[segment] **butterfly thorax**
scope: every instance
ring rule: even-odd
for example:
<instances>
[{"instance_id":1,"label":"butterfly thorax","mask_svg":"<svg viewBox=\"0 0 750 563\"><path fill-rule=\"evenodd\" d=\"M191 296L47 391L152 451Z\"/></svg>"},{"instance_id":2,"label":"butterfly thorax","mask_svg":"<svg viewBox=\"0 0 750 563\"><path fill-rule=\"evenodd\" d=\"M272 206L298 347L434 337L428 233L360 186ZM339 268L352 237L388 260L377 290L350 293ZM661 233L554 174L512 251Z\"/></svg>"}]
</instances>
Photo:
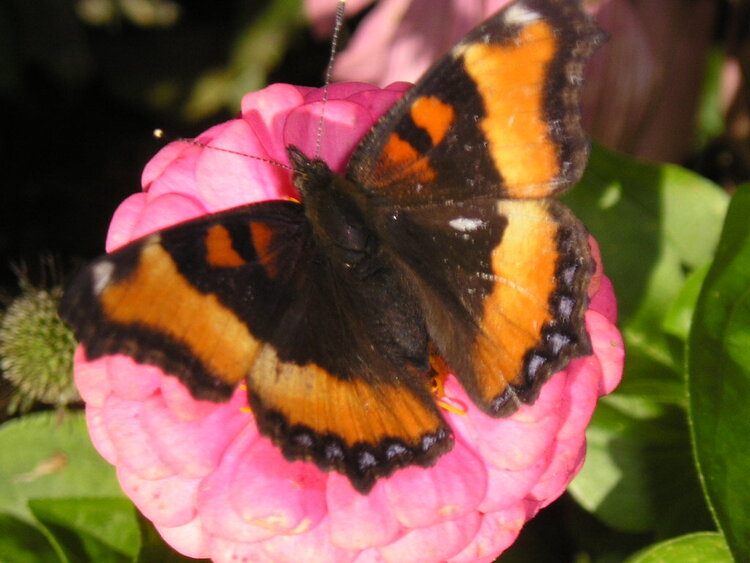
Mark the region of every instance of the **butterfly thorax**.
<instances>
[{"instance_id":1,"label":"butterfly thorax","mask_svg":"<svg viewBox=\"0 0 750 563\"><path fill-rule=\"evenodd\" d=\"M413 365L419 371L425 371L428 366L427 346L428 338L423 316L410 279L381 245L375 230L367 219L365 195L351 181L334 173L326 163L319 159L309 159L294 147L289 147L289 154L294 166L294 184L301 194L315 249L310 256L314 263L311 268L321 271L320 276L330 279L338 302L351 302L344 319L340 308L330 311L332 327L342 327L341 333L330 338L337 348L354 338L355 342L363 336L355 336L347 324L357 316L356 326L367 324L369 331L365 347L374 351L378 362L385 361L391 366ZM362 366L349 360L338 366L339 353L326 357L314 354L304 360L323 364L332 374L346 378L361 372ZM374 361L369 352L362 356Z\"/></svg>"},{"instance_id":2,"label":"butterfly thorax","mask_svg":"<svg viewBox=\"0 0 750 563\"><path fill-rule=\"evenodd\" d=\"M332 260L348 269L356 268L360 274L366 275L371 268L378 252L377 237L368 225L362 209L362 202L354 185L343 177L335 174L325 162L319 159L309 159L294 147L289 147L289 153L294 165L294 184L302 196L306 215L312 228L314 237Z\"/></svg>"}]
</instances>

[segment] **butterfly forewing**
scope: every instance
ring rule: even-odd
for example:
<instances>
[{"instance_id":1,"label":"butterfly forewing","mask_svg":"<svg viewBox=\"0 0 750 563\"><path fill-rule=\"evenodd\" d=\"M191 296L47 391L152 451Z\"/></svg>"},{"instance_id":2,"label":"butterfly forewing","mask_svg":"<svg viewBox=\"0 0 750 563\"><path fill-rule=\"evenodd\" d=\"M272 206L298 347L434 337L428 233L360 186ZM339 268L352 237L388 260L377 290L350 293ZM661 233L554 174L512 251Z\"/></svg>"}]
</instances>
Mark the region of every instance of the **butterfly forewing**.
<instances>
[{"instance_id":1,"label":"butterfly forewing","mask_svg":"<svg viewBox=\"0 0 750 563\"><path fill-rule=\"evenodd\" d=\"M140 362L153 364L180 378L197 398L226 401L237 384L243 380L263 344L263 335L270 330L271 322L295 282L294 275L299 271L307 228L301 206L287 202L267 202L187 222L143 238L99 259L77 276L67 290L60 306L60 314L73 328L89 359L117 353L127 354Z\"/></svg>"},{"instance_id":2,"label":"butterfly forewing","mask_svg":"<svg viewBox=\"0 0 750 563\"><path fill-rule=\"evenodd\" d=\"M569 187L579 179L588 157L588 142L582 127L579 107L583 65L602 37L575 0L525 0L513 3L475 29L437 62L367 136L353 155L347 173L356 183L403 206L487 196L518 198L545 197Z\"/></svg>"}]
</instances>

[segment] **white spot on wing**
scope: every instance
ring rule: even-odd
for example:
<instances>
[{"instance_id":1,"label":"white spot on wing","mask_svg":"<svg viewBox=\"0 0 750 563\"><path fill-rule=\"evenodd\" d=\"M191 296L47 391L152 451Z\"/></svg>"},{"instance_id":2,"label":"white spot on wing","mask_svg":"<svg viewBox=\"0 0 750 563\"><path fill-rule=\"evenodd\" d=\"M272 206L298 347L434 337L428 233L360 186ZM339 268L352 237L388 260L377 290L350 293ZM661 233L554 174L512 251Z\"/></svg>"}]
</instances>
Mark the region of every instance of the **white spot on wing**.
<instances>
[{"instance_id":1,"label":"white spot on wing","mask_svg":"<svg viewBox=\"0 0 750 563\"><path fill-rule=\"evenodd\" d=\"M542 18L542 15L535 11L527 7L522 3L516 3L508 8L505 14L505 22L512 25L527 25Z\"/></svg>"},{"instance_id":2,"label":"white spot on wing","mask_svg":"<svg viewBox=\"0 0 750 563\"><path fill-rule=\"evenodd\" d=\"M114 269L114 265L110 260L105 260L93 266L92 271L93 290L96 295L100 295L101 293L110 282Z\"/></svg>"},{"instance_id":3,"label":"white spot on wing","mask_svg":"<svg viewBox=\"0 0 750 563\"><path fill-rule=\"evenodd\" d=\"M452 48L450 52L452 57L456 59L460 58L467 50L467 46L462 42L460 42Z\"/></svg>"},{"instance_id":4,"label":"white spot on wing","mask_svg":"<svg viewBox=\"0 0 750 563\"><path fill-rule=\"evenodd\" d=\"M487 223L479 219L473 218L460 217L450 220L449 224L454 230L466 233L475 231L481 228L486 227Z\"/></svg>"}]
</instances>

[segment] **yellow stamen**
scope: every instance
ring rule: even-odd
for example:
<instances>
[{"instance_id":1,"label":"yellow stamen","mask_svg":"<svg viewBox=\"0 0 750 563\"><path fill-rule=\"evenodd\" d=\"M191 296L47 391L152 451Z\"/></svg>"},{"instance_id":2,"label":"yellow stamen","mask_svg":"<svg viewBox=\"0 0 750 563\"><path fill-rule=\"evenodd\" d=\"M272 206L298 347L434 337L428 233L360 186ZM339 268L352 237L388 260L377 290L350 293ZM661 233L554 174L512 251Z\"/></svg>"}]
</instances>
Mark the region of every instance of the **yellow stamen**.
<instances>
[{"instance_id":1,"label":"yellow stamen","mask_svg":"<svg viewBox=\"0 0 750 563\"><path fill-rule=\"evenodd\" d=\"M461 407L455 406L441 399L436 400L438 406L448 411L461 416L466 416L467 412L466 407L462 405L460 402L456 401L456 404L461 404ZM454 398L450 400L455 400Z\"/></svg>"}]
</instances>

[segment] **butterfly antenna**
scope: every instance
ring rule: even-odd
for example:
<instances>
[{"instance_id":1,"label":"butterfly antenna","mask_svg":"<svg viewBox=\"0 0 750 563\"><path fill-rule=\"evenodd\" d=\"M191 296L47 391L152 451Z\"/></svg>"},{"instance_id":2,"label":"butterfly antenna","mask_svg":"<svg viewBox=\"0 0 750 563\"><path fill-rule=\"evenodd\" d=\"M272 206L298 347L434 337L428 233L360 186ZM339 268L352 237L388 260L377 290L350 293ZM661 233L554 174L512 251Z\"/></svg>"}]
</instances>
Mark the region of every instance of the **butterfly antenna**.
<instances>
[{"instance_id":1,"label":"butterfly antenna","mask_svg":"<svg viewBox=\"0 0 750 563\"><path fill-rule=\"evenodd\" d=\"M203 148L215 150L248 158L272 165L286 170L293 171L293 168L275 160L256 156L226 148L218 147L204 143L191 138L177 137L172 137L168 135L161 129L158 128L153 130L153 136L158 139L162 139L171 142L182 142Z\"/></svg>"},{"instance_id":2,"label":"butterfly antenna","mask_svg":"<svg viewBox=\"0 0 750 563\"><path fill-rule=\"evenodd\" d=\"M321 111L317 130L315 154L315 158L319 159L324 127L324 116L329 92L329 88L332 78L333 68L340 34L344 19L345 0L339 0L337 6L328 64L326 70L324 82L324 87Z\"/></svg>"}]
</instances>

